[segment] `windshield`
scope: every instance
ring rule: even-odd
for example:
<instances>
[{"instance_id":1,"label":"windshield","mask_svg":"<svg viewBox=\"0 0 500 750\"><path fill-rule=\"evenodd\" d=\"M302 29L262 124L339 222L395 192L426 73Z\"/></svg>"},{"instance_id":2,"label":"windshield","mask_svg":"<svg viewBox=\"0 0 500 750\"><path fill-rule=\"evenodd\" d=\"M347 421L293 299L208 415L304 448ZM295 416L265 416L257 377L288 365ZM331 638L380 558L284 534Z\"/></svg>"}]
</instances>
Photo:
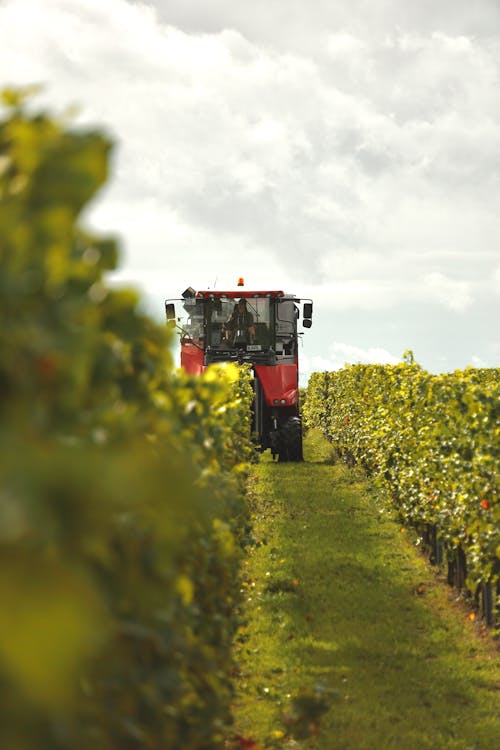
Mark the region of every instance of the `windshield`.
<instances>
[{"instance_id":1,"label":"windshield","mask_svg":"<svg viewBox=\"0 0 500 750\"><path fill-rule=\"evenodd\" d=\"M205 348L220 349L237 348L241 347L251 351L265 351L272 349L279 355L287 356L296 354L296 330L298 310L294 301L285 299L280 300L263 298L220 298L210 299L190 298L182 302L184 311L179 320L184 336L197 342Z\"/></svg>"},{"instance_id":2,"label":"windshield","mask_svg":"<svg viewBox=\"0 0 500 750\"><path fill-rule=\"evenodd\" d=\"M270 313L270 300L266 298L259 298L245 299L219 299L206 301L207 345L212 346L257 346L265 349L272 346L273 336Z\"/></svg>"}]
</instances>

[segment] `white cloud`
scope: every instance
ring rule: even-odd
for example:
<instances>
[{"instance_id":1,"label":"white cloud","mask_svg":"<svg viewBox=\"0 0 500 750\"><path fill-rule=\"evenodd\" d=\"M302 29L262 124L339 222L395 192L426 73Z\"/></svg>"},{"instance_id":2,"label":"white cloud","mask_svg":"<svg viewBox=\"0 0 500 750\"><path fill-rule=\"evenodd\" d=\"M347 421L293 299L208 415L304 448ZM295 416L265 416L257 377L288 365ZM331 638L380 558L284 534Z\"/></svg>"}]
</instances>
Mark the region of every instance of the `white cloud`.
<instances>
[{"instance_id":1,"label":"white cloud","mask_svg":"<svg viewBox=\"0 0 500 750\"><path fill-rule=\"evenodd\" d=\"M496 270L493 277L494 284L496 288L497 293L500 293L500 265Z\"/></svg>"},{"instance_id":2,"label":"white cloud","mask_svg":"<svg viewBox=\"0 0 500 750\"><path fill-rule=\"evenodd\" d=\"M441 273L435 272L430 274L425 278L424 283L431 298L454 311L463 312L472 304L472 299L471 286L468 282L452 280Z\"/></svg>"},{"instance_id":3,"label":"white cloud","mask_svg":"<svg viewBox=\"0 0 500 750\"><path fill-rule=\"evenodd\" d=\"M323 284L310 288L306 287L307 293L314 297L317 305L332 310L385 310L396 307L407 296L405 286L396 279L358 279L354 278Z\"/></svg>"},{"instance_id":4,"label":"white cloud","mask_svg":"<svg viewBox=\"0 0 500 750\"><path fill-rule=\"evenodd\" d=\"M429 35L439 29L455 36L463 35L490 38L500 28L500 10L497 0L444 0L420 0L414 3L405 3L400 0L354 0L314 0L314 11L307 3L273 0L253 0L250 12L246 5L232 0L212 0L209 4L194 0L151 0L151 4L161 10L163 19L190 32L216 32L229 27L238 28L247 36L256 42L281 49L292 48L310 56L317 52L318 40L331 34L344 34L369 40L382 38L395 30L405 33L415 31L422 35Z\"/></svg>"},{"instance_id":5,"label":"white cloud","mask_svg":"<svg viewBox=\"0 0 500 750\"><path fill-rule=\"evenodd\" d=\"M342 31L329 35L325 48L337 55L340 67L323 68L323 60L272 52L248 41L235 29L208 35L193 35L159 23L152 11L144 4L112 0L105 7L96 0L55 0L44 8L31 0L10 0L6 5L2 43L6 45L4 72L27 80L33 77L52 80L50 95L65 103L77 96L83 103L84 118L105 120L123 140L118 166L121 192L148 195L211 232L245 236L281 258L292 257L299 268L304 253L313 250L317 258L328 259L340 251L375 248L380 256L397 247L401 254L414 247L452 246L458 238L469 247L478 238L478 223L490 226L497 216L484 199L483 182L495 167L489 154L500 152L499 123L484 117L485 106L491 111L497 61L470 39L443 35L393 34L396 60L391 61L379 44ZM342 65L358 63L376 70L376 82L347 86ZM25 33L19 19L31 7L37 15ZM467 183L466 210L457 212L456 201Z\"/></svg>"}]
</instances>

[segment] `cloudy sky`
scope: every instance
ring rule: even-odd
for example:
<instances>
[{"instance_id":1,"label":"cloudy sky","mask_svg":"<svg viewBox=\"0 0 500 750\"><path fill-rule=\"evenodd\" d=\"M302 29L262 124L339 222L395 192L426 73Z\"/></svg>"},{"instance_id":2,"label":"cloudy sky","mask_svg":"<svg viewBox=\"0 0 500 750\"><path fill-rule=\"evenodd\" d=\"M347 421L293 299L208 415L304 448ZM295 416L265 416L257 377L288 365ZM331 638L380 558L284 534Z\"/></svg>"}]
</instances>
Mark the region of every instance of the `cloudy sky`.
<instances>
[{"instance_id":1,"label":"cloudy sky","mask_svg":"<svg viewBox=\"0 0 500 750\"><path fill-rule=\"evenodd\" d=\"M79 104L78 121L100 126L116 140L111 181L86 216L88 224L120 236L124 259L119 276L143 290L149 311L161 318L164 298L177 296L186 286L228 288L244 275L247 287L276 288L315 299L314 323L303 339L304 372L337 367L348 361L399 361L404 350L412 348L419 363L436 372L472 365L500 366L500 1L485 0L199 0L0 0L0 84L45 83L40 101L59 113L70 104Z\"/></svg>"}]
</instances>

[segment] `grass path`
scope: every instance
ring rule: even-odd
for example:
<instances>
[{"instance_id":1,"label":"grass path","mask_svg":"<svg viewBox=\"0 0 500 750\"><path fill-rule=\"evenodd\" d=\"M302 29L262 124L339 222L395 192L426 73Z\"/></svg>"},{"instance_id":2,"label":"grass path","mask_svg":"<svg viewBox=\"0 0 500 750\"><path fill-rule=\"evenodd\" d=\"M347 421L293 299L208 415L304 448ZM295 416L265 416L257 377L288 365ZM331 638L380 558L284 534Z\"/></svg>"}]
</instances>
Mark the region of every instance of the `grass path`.
<instances>
[{"instance_id":1,"label":"grass path","mask_svg":"<svg viewBox=\"0 0 500 750\"><path fill-rule=\"evenodd\" d=\"M238 738L233 747L262 748L288 747L333 750L493 750L500 747L500 668L497 647L466 614L461 604L454 602L450 589L440 582L397 523L379 512L367 484L354 469L324 463L326 445L313 433L308 439L305 464L297 465L260 463L250 481L255 540L245 564L245 625L240 629L235 647L239 671L236 680L235 718Z\"/></svg>"}]
</instances>

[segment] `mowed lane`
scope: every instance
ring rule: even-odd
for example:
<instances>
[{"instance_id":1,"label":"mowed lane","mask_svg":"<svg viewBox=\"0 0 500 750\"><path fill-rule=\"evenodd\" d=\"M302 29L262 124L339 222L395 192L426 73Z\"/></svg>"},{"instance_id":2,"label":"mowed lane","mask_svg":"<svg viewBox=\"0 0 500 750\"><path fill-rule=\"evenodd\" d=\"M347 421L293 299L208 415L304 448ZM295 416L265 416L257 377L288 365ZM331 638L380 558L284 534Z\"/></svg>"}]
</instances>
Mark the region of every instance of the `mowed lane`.
<instances>
[{"instance_id":1,"label":"mowed lane","mask_svg":"<svg viewBox=\"0 0 500 750\"><path fill-rule=\"evenodd\" d=\"M411 750L487 750L500 746L500 677L498 652L490 636L486 636L465 611L414 548L409 534L379 509L367 483L357 471L321 462L329 450L314 433L309 439L304 465L277 465L263 462L256 468L251 487L255 545L250 547L246 568L246 626L240 630L235 648L240 667L234 715L241 744L252 738L262 748L285 746L351 750L401 748ZM305 691L304 711L293 711L293 697ZM329 709L318 719L323 703Z\"/></svg>"}]
</instances>

